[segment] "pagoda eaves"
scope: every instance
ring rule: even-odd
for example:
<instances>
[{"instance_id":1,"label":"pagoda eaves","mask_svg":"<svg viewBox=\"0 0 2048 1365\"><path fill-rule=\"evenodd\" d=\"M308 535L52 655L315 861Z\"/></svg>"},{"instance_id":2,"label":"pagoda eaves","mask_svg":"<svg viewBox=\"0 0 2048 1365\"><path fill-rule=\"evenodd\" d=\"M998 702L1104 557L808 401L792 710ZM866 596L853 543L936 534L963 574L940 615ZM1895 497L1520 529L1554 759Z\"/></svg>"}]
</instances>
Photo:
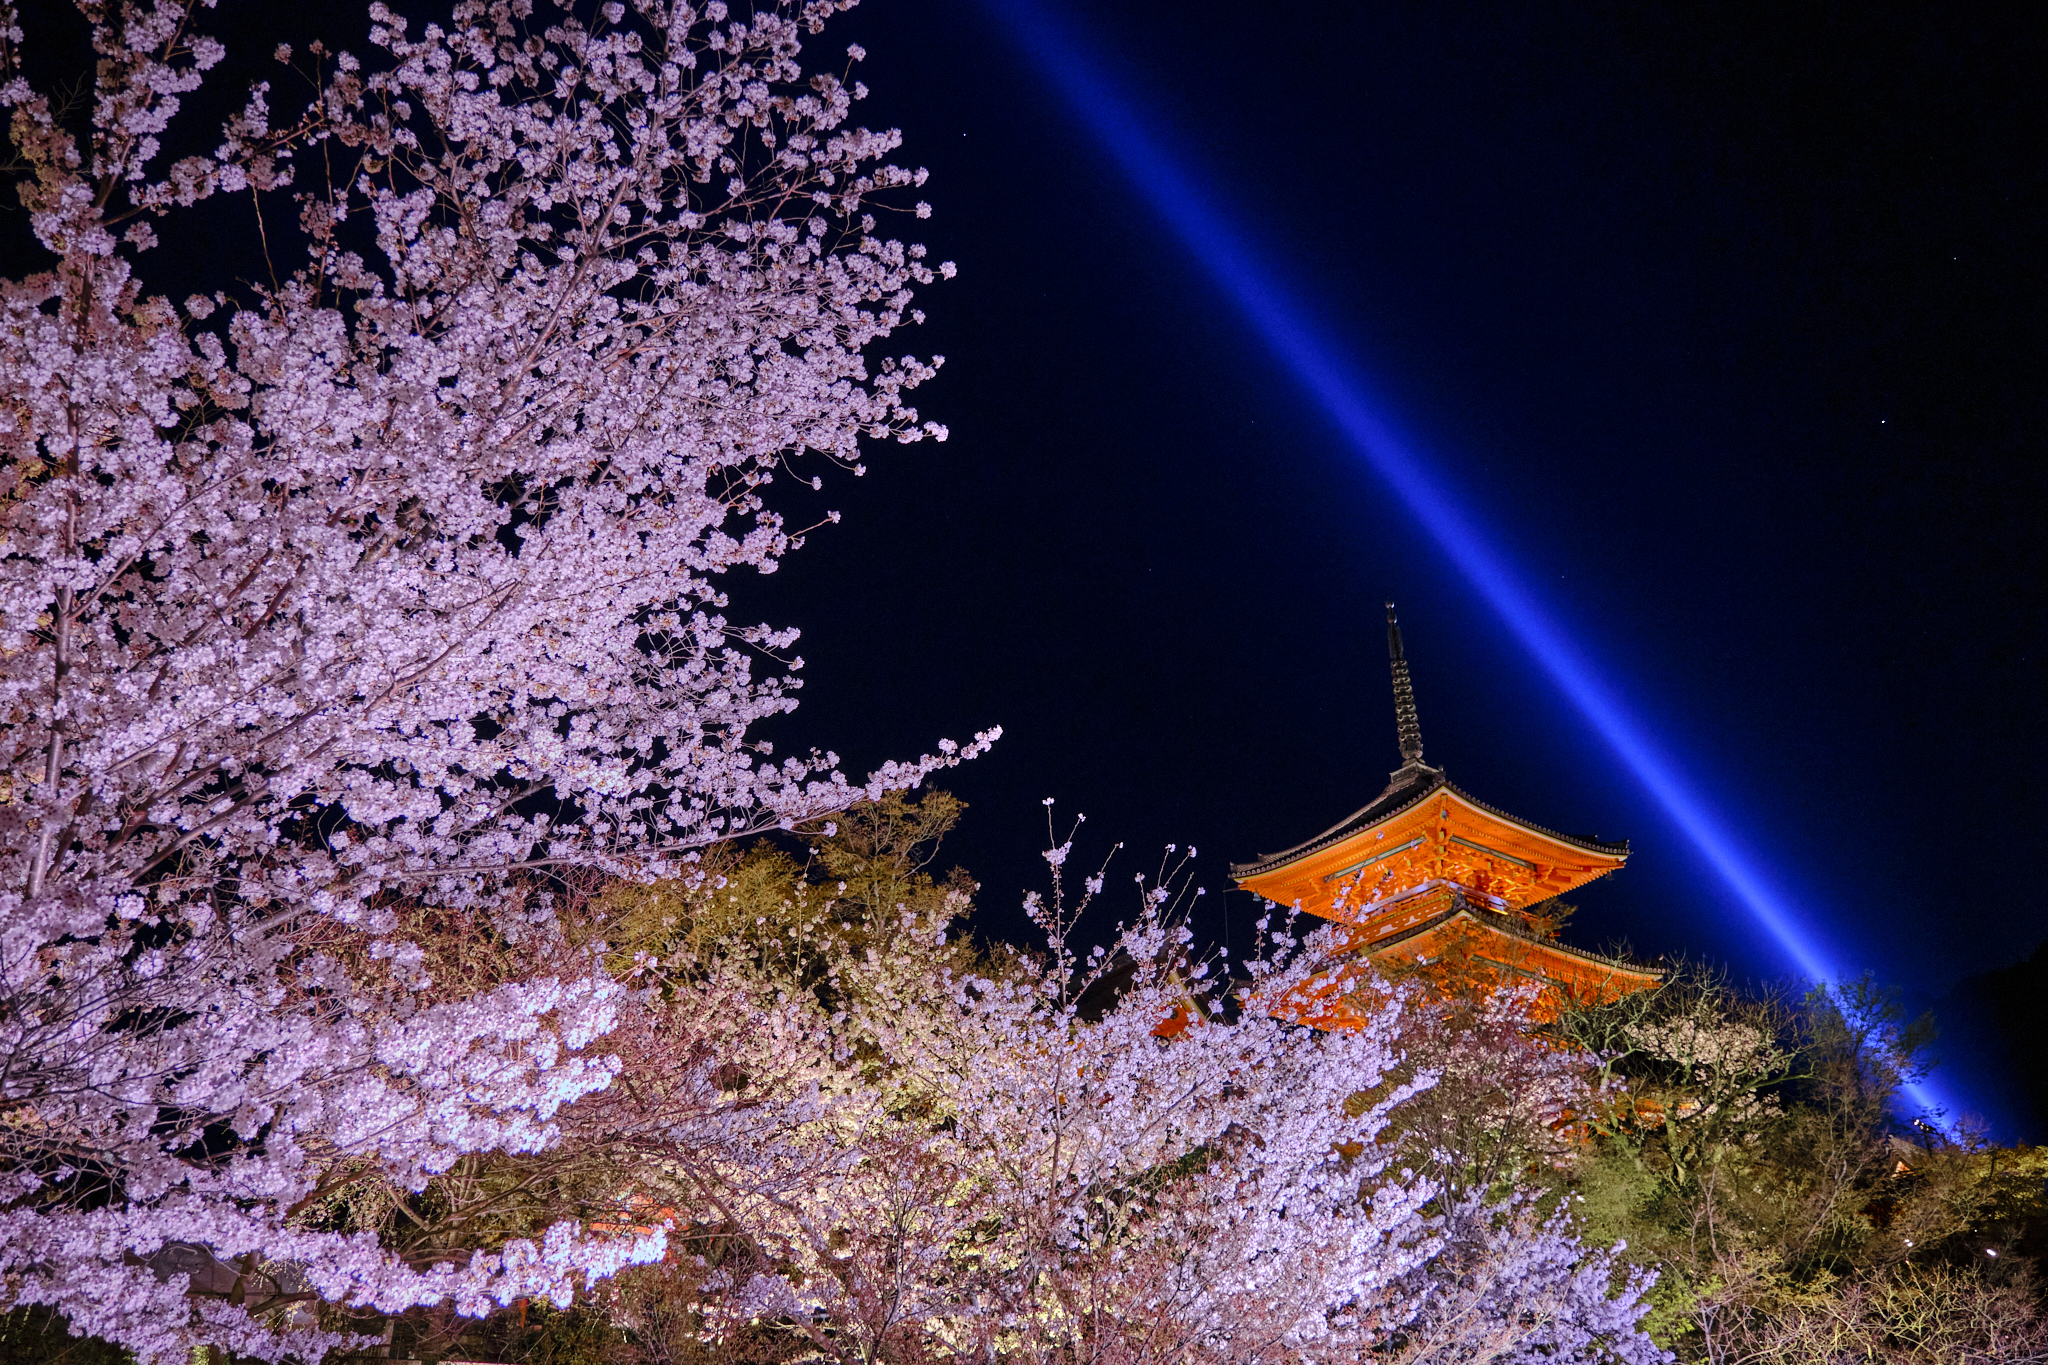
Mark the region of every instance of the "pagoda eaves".
<instances>
[{"instance_id":1,"label":"pagoda eaves","mask_svg":"<svg viewBox=\"0 0 2048 1365\"><path fill-rule=\"evenodd\" d=\"M1609 998L1656 984L1661 974L1651 968L1562 944L1529 909L1621 868L1629 856L1629 844L1560 834L1519 818L1468 795L1422 759L1423 748L1401 635L1389 602L1388 629L1401 765L1375 800L1303 844L1230 868L1240 886L1282 906L1291 906L1346 925L1340 954L1429 963L1456 956L1504 977L1542 980L1551 1006L1561 992L1580 998Z\"/></svg>"},{"instance_id":2,"label":"pagoda eaves","mask_svg":"<svg viewBox=\"0 0 2048 1365\"><path fill-rule=\"evenodd\" d=\"M1398 770L1388 788L1370 805L1297 847L1231 867L1232 876L1245 888L1276 902L1349 923L1371 915L1376 907L1432 881L1458 884L1505 909L1519 909L1570 891L1625 865L1630 846L1564 835L1519 819L1464 792L1437 770L1417 764Z\"/></svg>"}]
</instances>

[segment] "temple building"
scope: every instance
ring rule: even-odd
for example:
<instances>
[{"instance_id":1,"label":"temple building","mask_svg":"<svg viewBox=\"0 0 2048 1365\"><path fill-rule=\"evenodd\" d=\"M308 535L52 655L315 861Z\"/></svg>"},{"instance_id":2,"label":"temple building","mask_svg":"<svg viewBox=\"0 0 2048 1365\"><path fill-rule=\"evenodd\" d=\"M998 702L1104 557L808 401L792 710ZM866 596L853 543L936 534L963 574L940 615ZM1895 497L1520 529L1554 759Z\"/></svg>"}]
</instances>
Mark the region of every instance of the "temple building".
<instances>
[{"instance_id":1,"label":"temple building","mask_svg":"<svg viewBox=\"0 0 2048 1365\"><path fill-rule=\"evenodd\" d=\"M1543 982L1542 1009L1554 1009L1561 1001L1609 999L1657 984L1659 972L1643 965L1575 948L1555 937L1554 899L1622 867L1629 845L1556 833L1486 804L1449 782L1443 770L1425 763L1416 707L1399 625L1391 602L1387 619L1400 765L1374 800L1306 843L1230 868L1238 885L1282 906L1293 906L1343 925L1339 956L1363 955L1392 977L1437 964L1475 982L1529 980ZM1341 1002L1329 1001L1336 1014L1316 1021L1341 1027Z\"/></svg>"}]
</instances>

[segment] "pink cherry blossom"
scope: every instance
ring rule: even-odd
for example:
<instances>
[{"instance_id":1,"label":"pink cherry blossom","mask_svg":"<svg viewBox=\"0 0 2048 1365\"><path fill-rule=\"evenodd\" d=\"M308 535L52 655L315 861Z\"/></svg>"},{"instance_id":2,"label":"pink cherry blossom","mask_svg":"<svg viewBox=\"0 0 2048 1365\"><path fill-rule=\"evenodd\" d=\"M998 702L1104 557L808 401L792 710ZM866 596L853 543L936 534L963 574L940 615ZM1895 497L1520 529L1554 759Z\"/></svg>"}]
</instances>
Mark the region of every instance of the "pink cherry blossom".
<instances>
[{"instance_id":1,"label":"pink cherry blossom","mask_svg":"<svg viewBox=\"0 0 2048 1365\"><path fill-rule=\"evenodd\" d=\"M379 1307L566 1295L571 1282L661 1254L661 1236L592 1236L567 1225L454 1266L408 1267L372 1243L298 1230L291 1214L337 1160L368 1160L414 1186L467 1151L530 1151L555 1141L562 1107L611 1084L616 1062L598 1049L630 995L589 960L455 1001L437 997L403 942L384 945L389 980L367 983L306 943L307 926L339 922L382 933L389 898L494 911L507 938L548 936L546 906L513 890L519 876L574 866L639 878L681 871L702 844L809 819L980 753L996 731L849 784L829 753L773 759L751 727L794 706L794 630L729 621L723 575L772 569L800 543L765 497L776 475L804 458L858 466L861 440L944 439L906 400L940 362L870 354L905 322L913 289L935 278L922 250L876 234L872 209L920 176L886 162L899 139L849 123L855 90L799 66L801 43L838 4L794 0L740 18L647 0L590 24L516 0L466 4L420 33L373 5L374 60L322 56L313 102L282 122L259 85L213 154L161 165L160 137L223 50L180 0L83 2L100 65L81 127L30 80L14 11L0 8L0 85L44 268L0 285L0 746L0 1025L9 1189L0 1217L0 1269L9 1303L44 1303L154 1363L206 1342L269 1359L321 1350L151 1266L171 1244L194 1244L256 1284L281 1264L323 1297ZM295 216L303 258L274 288L172 302L150 294L137 264L163 222L225 192L255 192L274 248Z\"/></svg>"}]
</instances>

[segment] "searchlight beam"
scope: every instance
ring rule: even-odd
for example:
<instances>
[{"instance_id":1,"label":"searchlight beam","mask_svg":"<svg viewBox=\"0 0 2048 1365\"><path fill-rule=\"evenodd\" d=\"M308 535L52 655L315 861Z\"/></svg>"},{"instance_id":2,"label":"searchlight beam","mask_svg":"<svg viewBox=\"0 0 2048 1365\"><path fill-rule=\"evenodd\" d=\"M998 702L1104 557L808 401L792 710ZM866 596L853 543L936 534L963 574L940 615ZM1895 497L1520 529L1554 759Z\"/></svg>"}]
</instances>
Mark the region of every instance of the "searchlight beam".
<instances>
[{"instance_id":1,"label":"searchlight beam","mask_svg":"<svg viewBox=\"0 0 2048 1365\"><path fill-rule=\"evenodd\" d=\"M1050 13L1024 0L989 0L989 6L1204 270L1317 402L1355 450L1400 497L1517 638L1653 796L1800 974L1819 983L1840 980L1822 947L1802 925L1784 896L1743 852L1732 832L1669 754L1661 749L1443 486L1440 477L1371 405L1363 381L1335 358L1340 352L1280 280L1137 114L1110 77ZM1936 1114L1945 1108L1931 1084L1921 1080L1905 1087L1913 1103Z\"/></svg>"}]
</instances>

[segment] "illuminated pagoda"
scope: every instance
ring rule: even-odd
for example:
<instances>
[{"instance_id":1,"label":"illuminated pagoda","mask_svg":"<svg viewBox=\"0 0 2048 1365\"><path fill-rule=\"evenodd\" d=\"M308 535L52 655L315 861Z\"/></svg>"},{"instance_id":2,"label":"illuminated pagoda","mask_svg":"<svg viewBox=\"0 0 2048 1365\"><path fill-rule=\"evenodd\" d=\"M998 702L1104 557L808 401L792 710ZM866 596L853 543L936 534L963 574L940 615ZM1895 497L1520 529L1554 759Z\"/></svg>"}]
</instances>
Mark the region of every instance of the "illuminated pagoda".
<instances>
[{"instance_id":1,"label":"illuminated pagoda","mask_svg":"<svg viewBox=\"0 0 2048 1365\"><path fill-rule=\"evenodd\" d=\"M1629 845L1559 834L1487 805L1448 781L1442 769L1425 764L1416 708L1398 620L1388 603L1388 636L1401 764L1377 798L1321 834L1288 850L1231 867L1242 888L1344 925L1339 956L1363 955L1392 976L1432 964L1453 965L1466 977L1543 981L1543 1007L1554 1008L1561 997L1577 1000L1610 999L1657 984L1660 973L1638 964L1568 946L1557 938L1544 904L1621 867L1628 857ZM1342 1007L1330 1000L1338 1015L1317 1021L1341 1027Z\"/></svg>"}]
</instances>

